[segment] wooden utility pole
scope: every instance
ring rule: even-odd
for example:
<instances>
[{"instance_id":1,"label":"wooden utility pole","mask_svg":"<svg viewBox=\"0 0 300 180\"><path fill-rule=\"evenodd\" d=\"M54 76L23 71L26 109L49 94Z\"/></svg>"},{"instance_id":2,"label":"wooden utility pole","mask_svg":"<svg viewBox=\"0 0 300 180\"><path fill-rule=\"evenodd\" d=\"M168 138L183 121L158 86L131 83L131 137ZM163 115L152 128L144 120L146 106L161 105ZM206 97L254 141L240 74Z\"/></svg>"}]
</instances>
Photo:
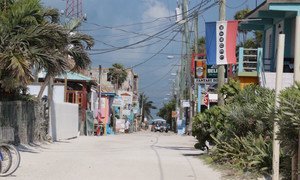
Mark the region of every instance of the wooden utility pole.
<instances>
[{"instance_id":1,"label":"wooden utility pole","mask_svg":"<svg viewBox=\"0 0 300 180\"><path fill-rule=\"evenodd\" d=\"M225 66L223 65L219 65L218 68L218 87L219 89L224 85L225 81ZM226 0L220 0L219 11L219 21L225 21L226 17ZM222 93L219 92L218 95L218 103L219 107L220 105L224 105L224 99ZM218 56L217 58L219 58Z\"/></svg>"},{"instance_id":2,"label":"wooden utility pole","mask_svg":"<svg viewBox=\"0 0 300 180\"><path fill-rule=\"evenodd\" d=\"M296 82L300 82L300 55L298 50L300 47L300 17L298 14L295 19L295 36L294 55L294 85ZM292 180L298 179L298 180L300 179L300 175L298 175L298 173L300 169L300 132L299 130L298 139L298 147L297 151L293 157L292 162L293 162L292 167L292 172L293 172L292 176Z\"/></svg>"},{"instance_id":3,"label":"wooden utility pole","mask_svg":"<svg viewBox=\"0 0 300 180\"><path fill-rule=\"evenodd\" d=\"M185 46L184 63L184 67L185 73L184 71L185 77L185 87L184 100L188 100L190 104L190 106L189 108L191 112L191 89L192 88L191 85L191 62L190 49L190 45L189 41L190 41L189 35L188 10L188 0L183 0L183 11L184 29L184 40ZM184 112L186 123L188 122L190 123L192 117L187 117L191 115L188 114L188 107L186 107L185 109L184 107ZM188 129L186 127L186 133Z\"/></svg>"},{"instance_id":4,"label":"wooden utility pole","mask_svg":"<svg viewBox=\"0 0 300 180\"><path fill-rule=\"evenodd\" d=\"M197 60L198 48L198 12L195 12L194 15L194 46L195 60ZM190 98L191 102L190 113L190 121L188 129L190 131L189 133L191 134L193 122L193 117L195 113L195 100L194 95L195 89L194 91L192 87L190 87ZM194 72L191 72L191 83L194 84L193 79L194 81ZM196 87L195 85L194 87Z\"/></svg>"},{"instance_id":5,"label":"wooden utility pole","mask_svg":"<svg viewBox=\"0 0 300 180\"><path fill-rule=\"evenodd\" d=\"M279 34L278 47L276 63L276 84L275 91L276 97L275 108L276 110L279 106L279 95L282 88L283 65L284 57L284 53L285 35L283 34ZM279 168L280 150L280 143L277 137L277 135L279 131L279 126L277 121L274 121L273 134L273 165L272 169L273 171L272 180L279 180Z\"/></svg>"}]
</instances>

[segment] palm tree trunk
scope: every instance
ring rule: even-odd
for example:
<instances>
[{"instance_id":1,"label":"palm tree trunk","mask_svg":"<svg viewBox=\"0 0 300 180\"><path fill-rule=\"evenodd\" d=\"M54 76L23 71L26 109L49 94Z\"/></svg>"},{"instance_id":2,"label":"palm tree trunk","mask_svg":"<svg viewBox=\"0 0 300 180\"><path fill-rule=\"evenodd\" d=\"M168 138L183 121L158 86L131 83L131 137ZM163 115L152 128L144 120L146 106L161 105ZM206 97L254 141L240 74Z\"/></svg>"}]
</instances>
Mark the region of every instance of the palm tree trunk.
<instances>
[{"instance_id":1,"label":"palm tree trunk","mask_svg":"<svg viewBox=\"0 0 300 180\"><path fill-rule=\"evenodd\" d=\"M38 99L41 99L44 91L50 80L50 75L47 73L45 77L43 84L42 82L41 88L38 95Z\"/></svg>"}]
</instances>

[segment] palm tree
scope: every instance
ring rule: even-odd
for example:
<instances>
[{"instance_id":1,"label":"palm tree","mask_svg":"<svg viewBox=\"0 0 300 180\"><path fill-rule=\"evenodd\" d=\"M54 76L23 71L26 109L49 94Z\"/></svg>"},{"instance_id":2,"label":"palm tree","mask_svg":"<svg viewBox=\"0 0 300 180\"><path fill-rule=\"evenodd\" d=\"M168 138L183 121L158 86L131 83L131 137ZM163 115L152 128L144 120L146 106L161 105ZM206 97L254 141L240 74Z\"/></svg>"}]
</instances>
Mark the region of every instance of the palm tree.
<instances>
[{"instance_id":1,"label":"palm tree","mask_svg":"<svg viewBox=\"0 0 300 180\"><path fill-rule=\"evenodd\" d=\"M123 65L121 64L116 63L112 65L114 67L110 68L109 67L109 71L107 75L110 80L112 84L114 84L116 89L119 89L123 83L124 82L125 82L127 77L127 73Z\"/></svg>"},{"instance_id":2,"label":"palm tree","mask_svg":"<svg viewBox=\"0 0 300 180\"><path fill-rule=\"evenodd\" d=\"M20 87L26 87L28 83L32 82L33 78L33 69L41 70L42 69L47 72L44 85L52 76L63 73L67 70L76 70L84 68L91 62L85 50L86 48L90 48L94 44L91 37L89 36L78 33L71 33L73 29L68 29L58 23L59 13L56 9L46 9L42 7L39 0L8 0L6 1L0 0L0 5L5 3L5 10L0 12L0 32L1 36L0 41L0 93L7 93L12 95L18 93ZM74 62L70 61L71 58Z\"/></svg>"},{"instance_id":3,"label":"palm tree","mask_svg":"<svg viewBox=\"0 0 300 180\"><path fill-rule=\"evenodd\" d=\"M11 94L18 92L18 88L25 86L32 80L32 69L35 64L44 65L48 63L44 60L51 60L50 58L52 54L56 55L55 51L52 47L59 43L51 41L56 37L56 41L60 42L64 40L64 34L61 27L54 24L49 23L50 20L56 20L57 16L53 14L54 10L43 9L38 0L26 0L22 1L12 0L0 1L3 8L0 12L0 32L1 36L0 45L0 76L1 92L5 92ZM64 63L53 61L48 66L64 67Z\"/></svg>"},{"instance_id":4,"label":"palm tree","mask_svg":"<svg viewBox=\"0 0 300 180\"><path fill-rule=\"evenodd\" d=\"M67 40L63 45L63 49L62 47L61 52L64 58L63 60L67 63L67 68L63 70L59 69L55 67L49 71L48 69L44 82L39 93L38 97L41 98L44 90L48 83L50 79L50 77L53 77L59 74L66 72L66 70L75 72L79 71L88 67L91 62L91 61L87 52L86 53L86 49L90 49L94 45L94 41L92 37L88 35L77 32L76 31L76 30L80 25L81 20L77 19L74 19L68 23L63 26L66 33L67 33L66 36Z\"/></svg>"},{"instance_id":5,"label":"palm tree","mask_svg":"<svg viewBox=\"0 0 300 180\"><path fill-rule=\"evenodd\" d=\"M236 12L234 16L234 19L237 20L242 20L246 18L246 16L252 11L248 8L241 10ZM243 42L244 44L247 38L247 35L248 31L246 30L239 30L240 33L242 33L243 39L242 43Z\"/></svg>"},{"instance_id":6,"label":"palm tree","mask_svg":"<svg viewBox=\"0 0 300 180\"><path fill-rule=\"evenodd\" d=\"M139 96L139 105L141 110L142 116L142 121L143 123L145 116L147 119L151 119L153 118L151 114L151 110L154 109L158 109L153 105L153 101L151 101L150 102L149 97L148 97L143 93L142 92Z\"/></svg>"},{"instance_id":7,"label":"palm tree","mask_svg":"<svg viewBox=\"0 0 300 180\"><path fill-rule=\"evenodd\" d=\"M206 52L205 41L205 37L203 36L197 39L199 40L197 42L198 46L198 52L201 54L205 54Z\"/></svg>"}]
</instances>

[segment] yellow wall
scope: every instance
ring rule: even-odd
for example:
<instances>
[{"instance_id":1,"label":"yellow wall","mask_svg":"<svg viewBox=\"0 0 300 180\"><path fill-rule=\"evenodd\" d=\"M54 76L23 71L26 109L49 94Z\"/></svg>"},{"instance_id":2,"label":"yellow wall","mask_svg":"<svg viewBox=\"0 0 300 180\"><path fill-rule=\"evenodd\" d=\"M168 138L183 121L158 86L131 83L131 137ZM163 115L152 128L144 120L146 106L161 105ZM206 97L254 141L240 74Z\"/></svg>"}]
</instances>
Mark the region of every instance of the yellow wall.
<instances>
[{"instance_id":1,"label":"yellow wall","mask_svg":"<svg viewBox=\"0 0 300 180\"><path fill-rule=\"evenodd\" d=\"M257 84L259 83L258 78L259 77L238 77L239 82L240 80L240 84L241 88L243 88L248 85L253 84Z\"/></svg>"}]
</instances>

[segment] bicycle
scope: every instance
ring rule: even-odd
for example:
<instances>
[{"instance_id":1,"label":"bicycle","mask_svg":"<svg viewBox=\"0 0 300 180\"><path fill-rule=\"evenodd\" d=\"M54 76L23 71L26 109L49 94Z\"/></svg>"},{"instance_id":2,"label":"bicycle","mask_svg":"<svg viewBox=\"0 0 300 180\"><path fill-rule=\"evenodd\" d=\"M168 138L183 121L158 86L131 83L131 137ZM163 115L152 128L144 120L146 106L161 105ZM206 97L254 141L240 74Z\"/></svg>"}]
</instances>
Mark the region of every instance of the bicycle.
<instances>
[{"instance_id":1,"label":"bicycle","mask_svg":"<svg viewBox=\"0 0 300 180\"><path fill-rule=\"evenodd\" d=\"M7 127L1 127L0 130L0 177L5 177L10 175L14 173L18 168L20 164L21 159L19 151L18 151L14 145L8 143L11 142L14 140L14 133L13 128Z\"/></svg>"}]
</instances>

